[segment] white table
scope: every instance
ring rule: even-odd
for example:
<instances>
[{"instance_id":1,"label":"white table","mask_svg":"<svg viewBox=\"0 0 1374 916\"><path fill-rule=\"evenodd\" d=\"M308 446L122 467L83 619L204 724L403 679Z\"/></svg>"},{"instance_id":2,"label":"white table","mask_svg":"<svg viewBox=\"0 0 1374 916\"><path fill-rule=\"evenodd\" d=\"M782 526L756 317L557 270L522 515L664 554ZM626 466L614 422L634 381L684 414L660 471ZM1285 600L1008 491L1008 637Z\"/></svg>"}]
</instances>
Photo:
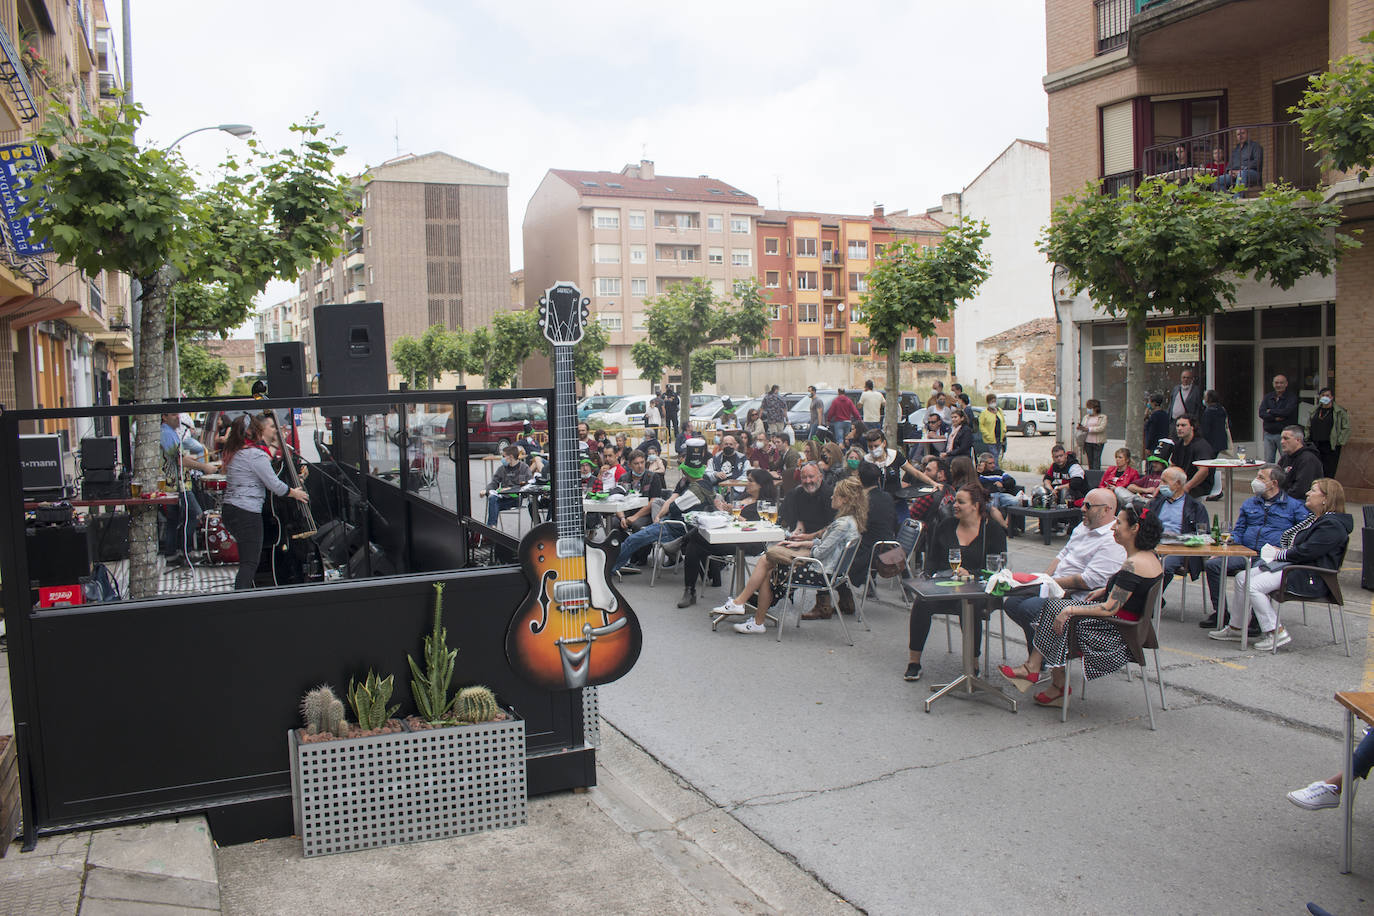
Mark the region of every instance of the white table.
<instances>
[{"instance_id":1,"label":"white table","mask_svg":"<svg viewBox=\"0 0 1374 916\"><path fill-rule=\"evenodd\" d=\"M747 579L743 551L746 546L753 544L773 544L785 539L788 532L778 525L765 522L745 522L735 521L723 526L715 528L697 527L703 538L709 544L731 544L736 546L731 591L731 597L737 596L744 588ZM712 611L712 630L726 616Z\"/></svg>"},{"instance_id":2,"label":"white table","mask_svg":"<svg viewBox=\"0 0 1374 916\"><path fill-rule=\"evenodd\" d=\"M1223 488L1226 523L1223 527L1228 531L1234 519L1233 509L1232 476L1235 469L1252 469L1256 470L1262 467L1264 462L1254 461L1241 462L1237 459L1210 459L1194 462L1194 466L1211 468L1222 471L1224 477Z\"/></svg>"},{"instance_id":3,"label":"white table","mask_svg":"<svg viewBox=\"0 0 1374 916\"><path fill-rule=\"evenodd\" d=\"M583 513L598 514L603 516L600 523L606 536L610 534L612 517L619 513L636 511L650 504L648 498L643 496L628 496L618 499L593 500L584 498L583 503Z\"/></svg>"}]
</instances>

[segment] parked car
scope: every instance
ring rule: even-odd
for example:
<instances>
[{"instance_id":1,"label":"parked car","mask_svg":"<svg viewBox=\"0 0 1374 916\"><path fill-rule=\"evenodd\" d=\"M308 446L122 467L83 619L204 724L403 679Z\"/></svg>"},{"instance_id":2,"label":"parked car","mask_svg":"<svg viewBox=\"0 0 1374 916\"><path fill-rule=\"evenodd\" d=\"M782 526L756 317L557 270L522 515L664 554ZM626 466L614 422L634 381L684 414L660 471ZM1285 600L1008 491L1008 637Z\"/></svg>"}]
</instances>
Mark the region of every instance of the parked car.
<instances>
[{"instance_id":1,"label":"parked car","mask_svg":"<svg viewBox=\"0 0 1374 916\"><path fill-rule=\"evenodd\" d=\"M624 396L618 399L605 410L592 418L599 422L611 426L641 426L652 395L638 395Z\"/></svg>"},{"instance_id":2,"label":"parked car","mask_svg":"<svg viewBox=\"0 0 1374 916\"><path fill-rule=\"evenodd\" d=\"M810 434L810 412L812 400L809 394L802 394L789 411L788 422L794 433L794 441L809 438ZM826 411L831 403L838 392L836 388L817 389L817 395Z\"/></svg>"},{"instance_id":3,"label":"parked car","mask_svg":"<svg viewBox=\"0 0 1374 916\"><path fill-rule=\"evenodd\" d=\"M498 452L521 436L524 422L530 421L534 429L547 431L548 427L546 407L542 399L530 399L474 401L468 403L467 423L469 447L469 452Z\"/></svg>"},{"instance_id":4,"label":"parked car","mask_svg":"<svg viewBox=\"0 0 1374 916\"><path fill-rule=\"evenodd\" d=\"M717 394L699 393L695 393L690 396L690 404L692 408L704 405L713 400L717 400L721 397Z\"/></svg>"},{"instance_id":5,"label":"parked car","mask_svg":"<svg viewBox=\"0 0 1374 916\"><path fill-rule=\"evenodd\" d=\"M1014 392L998 395L998 405L1005 415L1007 431L1018 432L1027 437L1056 432L1056 398L1052 395L1039 393Z\"/></svg>"},{"instance_id":6,"label":"parked car","mask_svg":"<svg viewBox=\"0 0 1374 916\"><path fill-rule=\"evenodd\" d=\"M619 396L609 395L594 395L583 398L577 405L577 420L582 421L587 421L596 413L603 412L618 400Z\"/></svg>"}]
</instances>

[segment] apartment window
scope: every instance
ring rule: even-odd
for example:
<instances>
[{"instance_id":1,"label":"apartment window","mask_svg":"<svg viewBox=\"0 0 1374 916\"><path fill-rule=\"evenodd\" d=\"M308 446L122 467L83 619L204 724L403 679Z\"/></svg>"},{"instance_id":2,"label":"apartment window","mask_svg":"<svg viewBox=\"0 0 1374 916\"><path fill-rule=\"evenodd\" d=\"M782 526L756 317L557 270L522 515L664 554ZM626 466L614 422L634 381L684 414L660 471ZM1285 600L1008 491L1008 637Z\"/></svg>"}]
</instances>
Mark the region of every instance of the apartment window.
<instances>
[{"instance_id":1,"label":"apartment window","mask_svg":"<svg viewBox=\"0 0 1374 916\"><path fill-rule=\"evenodd\" d=\"M684 278L678 277L658 277L656 280L656 293L661 295L684 282Z\"/></svg>"},{"instance_id":2,"label":"apartment window","mask_svg":"<svg viewBox=\"0 0 1374 916\"><path fill-rule=\"evenodd\" d=\"M732 249L732 266L739 267L752 267L752 249Z\"/></svg>"},{"instance_id":3,"label":"apartment window","mask_svg":"<svg viewBox=\"0 0 1374 916\"><path fill-rule=\"evenodd\" d=\"M796 256L800 259L802 257L813 258L817 256L817 240L814 238L802 238L798 237L796 241Z\"/></svg>"},{"instance_id":4,"label":"apartment window","mask_svg":"<svg viewBox=\"0 0 1374 916\"><path fill-rule=\"evenodd\" d=\"M868 244L867 240L852 240L848 242L848 258L851 260L868 260Z\"/></svg>"},{"instance_id":5,"label":"apartment window","mask_svg":"<svg viewBox=\"0 0 1374 916\"><path fill-rule=\"evenodd\" d=\"M867 292L868 290L865 274L861 273L850 272L848 277L849 285L848 287L851 292Z\"/></svg>"},{"instance_id":6,"label":"apartment window","mask_svg":"<svg viewBox=\"0 0 1374 916\"><path fill-rule=\"evenodd\" d=\"M770 319L775 321L781 319L781 310L783 306L779 304L770 303L767 307L769 311Z\"/></svg>"},{"instance_id":7,"label":"apartment window","mask_svg":"<svg viewBox=\"0 0 1374 916\"><path fill-rule=\"evenodd\" d=\"M818 319L818 307L816 303L797 303L795 307L797 311L797 321L803 323L817 323Z\"/></svg>"},{"instance_id":8,"label":"apartment window","mask_svg":"<svg viewBox=\"0 0 1374 916\"><path fill-rule=\"evenodd\" d=\"M620 263L621 257L620 245L606 244L593 244L593 258L596 263L611 264L616 264Z\"/></svg>"},{"instance_id":9,"label":"apartment window","mask_svg":"<svg viewBox=\"0 0 1374 916\"><path fill-rule=\"evenodd\" d=\"M1101 131L1103 175L1108 176L1132 171L1135 165L1133 103L1131 99L1101 108Z\"/></svg>"},{"instance_id":10,"label":"apartment window","mask_svg":"<svg viewBox=\"0 0 1374 916\"><path fill-rule=\"evenodd\" d=\"M916 352L919 348L920 338L904 337L902 343L903 344L902 348L904 352Z\"/></svg>"},{"instance_id":11,"label":"apartment window","mask_svg":"<svg viewBox=\"0 0 1374 916\"><path fill-rule=\"evenodd\" d=\"M871 352L869 340L864 338L851 339L850 348L851 355L858 356L867 356Z\"/></svg>"},{"instance_id":12,"label":"apartment window","mask_svg":"<svg viewBox=\"0 0 1374 916\"><path fill-rule=\"evenodd\" d=\"M780 287L780 273L777 271L767 271L765 275L765 287L775 289Z\"/></svg>"},{"instance_id":13,"label":"apartment window","mask_svg":"<svg viewBox=\"0 0 1374 916\"><path fill-rule=\"evenodd\" d=\"M873 247L874 251L874 259L882 259L885 249L885 245L880 243L875 243Z\"/></svg>"},{"instance_id":14,"label":"apartment window","mask_svg":"<svg viewBox=\"0 0 1374 916\"><path fill-rule=\"evenodd\" d=\"M708 263L713 264L724 264L724 249L720 247L712 247L708 249Z\"/></svg>"},{"instance_id":15,"label":"apartment window","mask_svg":"<svg viewBox=\"0 0 1374 916\"><path fill-rule=\"evenodd\" d=\"M371 247L372 243L372 237L370 228L365 230L365 247Z\"/></svg>"},{"instance_id":16,"label":"apartment window","mask_svg":"<svg viewBox=\"0 0 1374 916\"><path fill-rule=\"evenodd\" d=\"M803 356L812 355L819 355L820 351L819 346L819 339L812 337L803 337L798 339L797 344L797 355Z\"/></svg>"},{"instance_id":17,"label":"apartment window","mask_svg":"<svg viewBox=\"0 0 1374 916\"><path fill-rule=\"evenodd\" d=\"M770 338L768 344L768 352L778 355L780 355L782 348L781 346L782 342L780 338Z\"/></svg>"},{"instance_id":18,"label":"apartment window","mask_svg":"<svg viewBox=\"0 0 1374 916\"><path fill-rule=\"evenodd\" d=\"M676 257L679 261L700 261L699 249L694 247L688 248L680 248L675 249Z\"/></svg>"},{"instance_id":19,"label":"apartment window","mask_svg":"<svg viewBox=\"0 0 1374 916\"><path fill-rule=\"evenodd\" d=\"M647 294L647 278L636 277L631 279L631 297L644 298Z\"/></svg>"},{"instance_id":20,"label":"apartment window","mask_svg":"<svg viewBox=\"0 0 1374 916\"><path fill-rule=\"evenodd\" d=\"M663 228L673 228L681 230L700 228L699 216L695 213L664 211L655 211L655 226Z\"/></svg>"},{"instance_id":21,"label":"apartment window","mask_svg":"<svg viewBox=\"0 0 1374 916\"><path fill-rule=\"evenodd\" d=\"M770 255L777 255L779 252L779 239L776 237L765 238L765 254Z\"/></svg>"},{"instance_id":22,"label":"apartment window","mask_svg":"<svg viewBox=\"0 0 1374 916\"><path fill-rule=\"evenodd\" d=\"M730 228L732 233L741 234L748 234L750 231L750 219L747 217L738 217L732 216L730 219Z\"/></svg>"},{"instance_id":23,"label":"apartment window","mask_svg":"<svg viewBox=\"0 0 1374 916\"><path fill-rule=\"evenodd\" d=\"M818 272L814 271L797 271L797 290L814 290L818 289Z\"/></svg>"},{"instance_id":24,"label":"apartment window","mask_svg":"<svg viewBox=\"0 0 1374 916\"><path fill-rule=\"evenodd\" d=\"M629 251L629 262L632 264L645 264L647 261L647 246L643 245L631 245Z\"/></svg>"},{"instance_id":25,"label":"apartment window","mask_svg":"<svg viewBox=\"0 0 1374 916\"><path fill-rule=\"evenodd\" d=\"M632 313L632 330L644 330L646 327L646 313L641 311Z\"/></svg>"},{"instance_id":26,"label":"apartment window","mask_svg":"<svg viewBox=\"0 0 1374 916\"><path fill-rule=\"evenodd\" d=\"M601 297L620 296L622 287L621 278L617 277L599 277L596 279L597 289L597 295Z\"/></svg>"},{"instance_id":27,"label":"apartment window","mask_svg":"<svg viewBox=\"0 0 1374 916\"><path fill-rule=\"evenodd\" d=\"M598 313L597 317L604 330L609 332L622 330L622 317L620 314L608 313Z\"/></svg>"},{"instance_id":28,"label":"apartment window","mask_svg":"<svg viewBox=\"0 0 1374 916\"><path fill-rule=\"evenodd\" d=\"M641 230L646 228L646 211L632 210L628 212L628 226L630 230L639 229Z\"/></svg>"},{"instance_id":29,"label":"apartment window","mask_svg":"<svg viewBox=\"0 0 1374 916\"><path fill-rule=\"evenodd\" d=\"M596 229L603 229L618 230L620 226L620 218L618 210L608 209L593 209L593 227Z\"/></svg>"},{"instance_id":30,"label":"apartment window","mask_svg":"<svg viewBox=\"0 0 1374 916\"><path fill-rule=\"evenodd\" d=\"M866 317L862 309L854 306L850 311L850 319L852 323L866 323Z\"/></svg>"},{"instance_id":31,"label":"apartment window","mask_svg":"<svg viewBox=\"0 0 1374 916\"><path fill-rule=\"evenodd\" d=\"M937 338L937 353L948 353L950 350L950 342L949 338L943 337Z\"/></svg>"},{"instance_id":32,"label":"apartment window","mask_svg":"<svg viewBox=\"0 0 1374 916\"><path fill-rule=\"evenodd\" d=\"M707 232L719 233L723 231L723 216L720 214L709 214L707 217Z\"/></svg>"},{"instance_id":33,"label":"apartment window","mask_svg":"<svg viewBox=\"0 0 1374 916\"><path fill-rule=\"evenodd\" d=\"M369 194L365 192L362 198L362 208L366 210L369 206Z\"/></svg>"}]
</instances>

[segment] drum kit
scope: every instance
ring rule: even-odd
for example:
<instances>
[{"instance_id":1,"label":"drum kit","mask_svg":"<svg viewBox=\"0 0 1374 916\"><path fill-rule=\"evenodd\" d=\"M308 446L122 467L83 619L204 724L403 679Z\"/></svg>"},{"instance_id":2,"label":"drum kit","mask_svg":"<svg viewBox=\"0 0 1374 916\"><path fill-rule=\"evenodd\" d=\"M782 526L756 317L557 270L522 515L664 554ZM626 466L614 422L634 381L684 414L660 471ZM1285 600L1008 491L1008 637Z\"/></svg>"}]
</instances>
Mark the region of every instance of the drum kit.
<instances>
[{"instance_id":1,"label":"drum kit","mask_svg":"<svg viewBox=\"0 0 1374 916\"><path fill-rule=\"evenodd\" d=\"M237 564L240 560L237 542L224 524L222 514L224 496L227 490L227 477L222 474L205 474L200 477L200 485L208 500L201 517L200 526L204 535L208 561L213 564Z\"/></svg>"}]
</instances>

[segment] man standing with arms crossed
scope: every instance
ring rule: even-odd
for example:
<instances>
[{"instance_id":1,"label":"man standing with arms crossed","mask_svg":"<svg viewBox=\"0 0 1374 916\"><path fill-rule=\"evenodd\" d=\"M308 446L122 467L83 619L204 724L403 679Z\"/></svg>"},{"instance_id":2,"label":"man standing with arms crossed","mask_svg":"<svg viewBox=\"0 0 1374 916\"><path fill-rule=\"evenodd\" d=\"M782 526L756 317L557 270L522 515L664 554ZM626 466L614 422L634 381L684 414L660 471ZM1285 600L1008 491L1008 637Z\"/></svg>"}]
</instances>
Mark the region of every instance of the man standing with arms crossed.
<instances>
[{"instance_id":1,"label":"man standing with arms crossed","mask_svg":"<svg viewBox=\"0 0 1374 916\"><path fill-rule=\"evenodd\" d=\"M1281 435L1285 427L1297 424L1298 412L1298 400L1296 394L1290 391L1288 380L1284 374L1276 374L1272 380L1273 390L1262 399L1257 412L1262 423L1263 437L1264 461L1268 463L1276 463L1278 459Z\"/></svg>"}]
</instances>

